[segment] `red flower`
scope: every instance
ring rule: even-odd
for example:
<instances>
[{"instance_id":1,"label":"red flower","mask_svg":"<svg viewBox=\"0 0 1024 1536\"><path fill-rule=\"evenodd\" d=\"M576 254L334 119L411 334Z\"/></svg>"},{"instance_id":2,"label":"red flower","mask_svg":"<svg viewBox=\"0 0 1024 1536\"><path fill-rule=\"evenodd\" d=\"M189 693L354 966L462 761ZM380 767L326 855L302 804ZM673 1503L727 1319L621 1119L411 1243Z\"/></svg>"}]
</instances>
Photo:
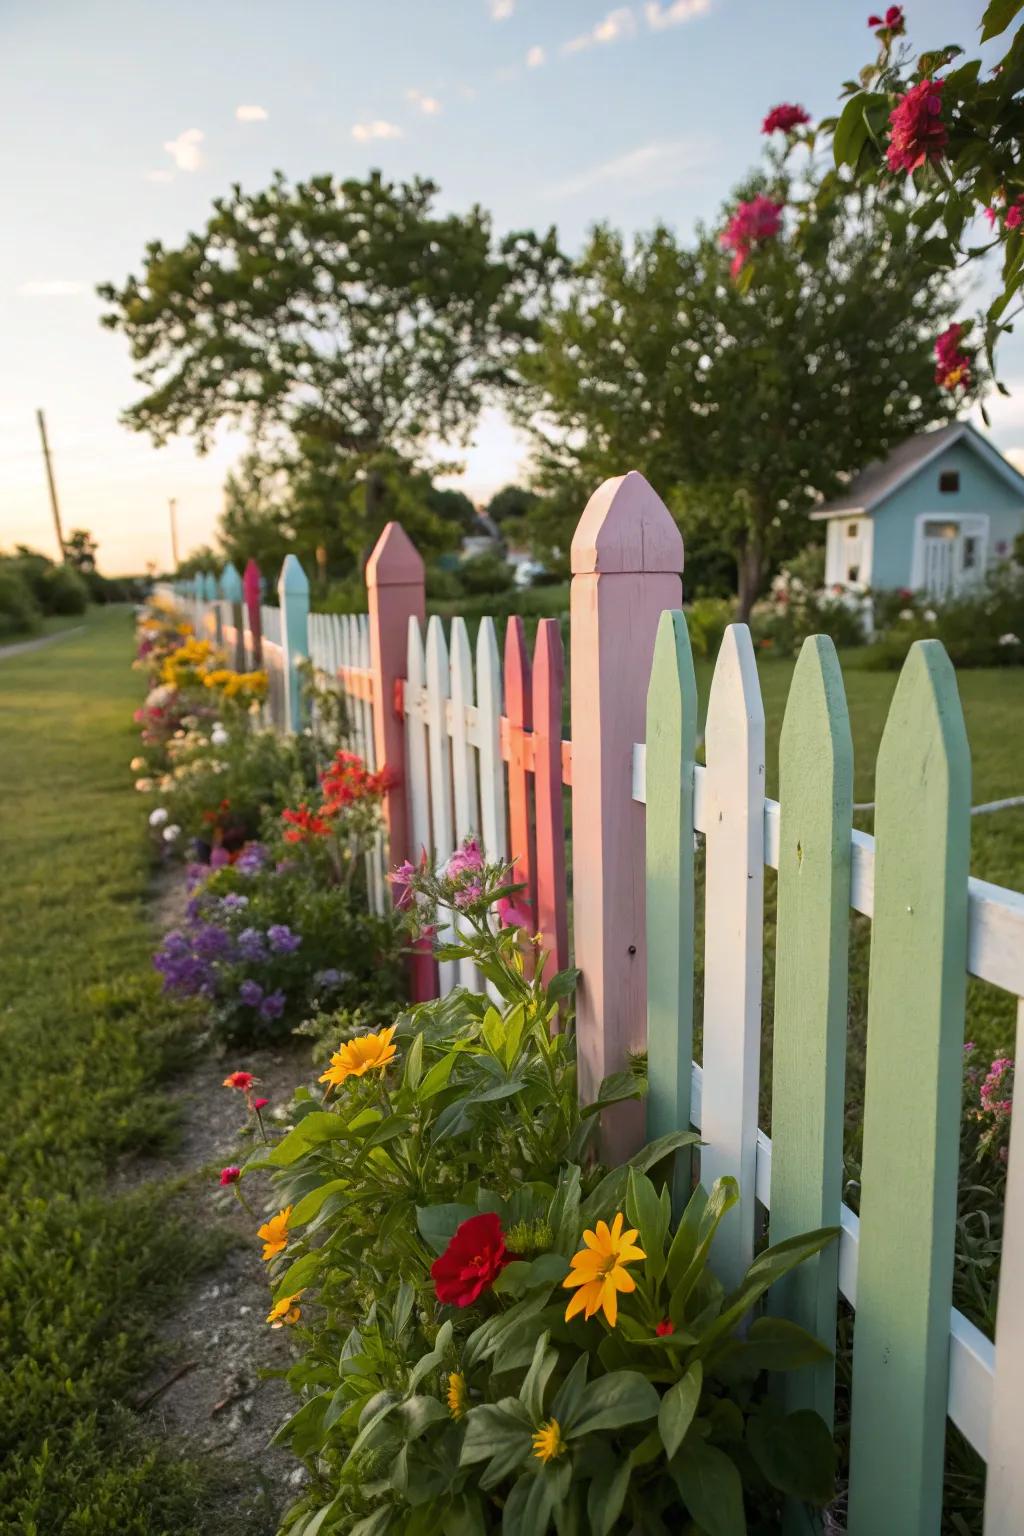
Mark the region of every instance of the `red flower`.
<instances>
[{"instance_id":1,"label":"red flower","mask_svg":"<svg viewBox=\"0 0 1024 1536\"><path fill-rule=\"evenodd\" d=\"M291 827L284 834L285 842L298 843L329 835L332 829L329 821L309 809L307 802L302 802L296 810L286 809L282 812L282 820Z\"/></svg>"},{"instance_id":2,"label":"red flower","mask_svg":"<svg viewBox=\"0 0 1024 1536\"><path fill-rule=\"evenodd\" d=\"M748 202L740 203L726 228L719 237L722 246L734 252L730 270L733 277L738 276L753 246L776 236L781 228L782 205L762 194Z\"/></svg>"},{"instance_id":3,"label":"red flower","mask_svg":"<svg viewBox=\"0 0 1024 1536\"><path fill-rule=\"evenodd\" d=\"M891 134L887 154L888 168L894 172L913 172L927 160L939 160L948 138L947 130L941 119L943 80L924 80L909 90L890 114Z\"/></svg>"},{"instance_id":4,"label":"red flower","mask_svg":"<svg viewBox=\"0 0 1024 1536\"><path fill-rule=\"evenodd\" d=\"M801 105L784 103L771 110L765 118L762 125L762 133L767 135L777 131L788 132L811 121L810 116Z\"/></svg>"},{"instance_id":5,"label":"red flower","mask_svg":"<svg viewBox=\"0 0 1024 1536\"><path fill-rule=\"evenodd\" d=\"M321 777L321 784L325 802L324 811L328 813L364 799L378 798L393 782L393 777L386 769L376 773L367 772L364 761L358 755L342 750L336 753L334 761Z\"/></svg>"},{"instance_id":6,"label":"red flower","mask_svg":"<svg viewBox=\"0 0 1024 1536\"><path fill-rule=\"evenodd\" d=\"M658 1337L665 1337L674 1334L675 1330L675 1326L669 1318L664 1318L656 1325L655 1332Z\"/></svg>"},{"instance_id":7,"label":"red flower","mask_svg":"<svg viewBox=\"0 0 1024 1536\"><path fill-rule=\"evenodd\" d=\"M889 33L893 37L903 35L905 31L905 20L902 6L895 5L889 7L886 11L884 17L876 15L869 16L867 24L871 27L879 28Z\"/></svg>"},{"instance_id":8,"label":"red flower","mask_svg":"<svg viewBox=\"0 0 1024 1536\"><path fill-rule=\"evenodd\" d=\"M253 1074L243 1071L235 1071L224 1080L223 1086L239 1091L248 1093L257 1081Z\"/></svg>"},{"instance_id":9,"label":"red flower","mask_svg":"<svg viewBox=\"0 0 1024 1536\"><path fill-rule=\"evenodd\" d=\"M254 1111L259 1111L266 1107L269 1102L269 1098L257 1098L252 1101L252 1107Z\"/></svg>"},{"instance_id":10,"label":"red flower","mask_svg":"<svg viewBox=\"0 0 1024 1536\"><path fill-rule=\"evenodd\" d=\"M936 339L934 350L937 364L935 378L940 387L952 391L958 387L969 388L971 381L971 357L961 348L962 324L954 322Z\"/></svg>"},{"instance_id":11,"label":"red flower","mask_svg":"<svg viewBox=\"0 0 1024 1536\"><path fill-rule=\"evenodd\" d=\"M432 1264L431 1273L439 1301L461 1307L469 1306L489 1287L513 1257L507 1253L499 1217L495 1213L487 1212L468 1219L460 1224L444 1253Z\"/></svg>"},{"instance_id":12,"label":"red flower","mask_svg":"<svg viewBox=\"0 0 1024 1536\"><path fill-rule=\"evenodd\" d=\"M1006 229L1015 229L1019 227L1024 219L1024 198L1018 198L1006 211L1004 223Z\"/></svg>"},{"instance_id":13,"label":"red flower","mask_svg":"<svg viewBox=\"0 0 1024 1536\"><path fill-rule=\"evenodd\" d=\"M241 1178L241 1169L237 1166L227 1166L221 1170L219 1182L221 1186L229 1186L235 1184Z\"/></svg>"}]
</instances>

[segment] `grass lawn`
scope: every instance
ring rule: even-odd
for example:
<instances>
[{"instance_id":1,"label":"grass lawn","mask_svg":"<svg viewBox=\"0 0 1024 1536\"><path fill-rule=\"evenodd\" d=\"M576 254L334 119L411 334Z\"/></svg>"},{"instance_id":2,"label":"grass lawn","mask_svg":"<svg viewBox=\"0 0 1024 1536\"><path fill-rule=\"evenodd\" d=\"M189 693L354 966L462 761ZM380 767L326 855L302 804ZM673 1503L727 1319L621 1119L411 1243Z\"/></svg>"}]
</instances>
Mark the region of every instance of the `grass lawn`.
<instances>
[{"instance_id":1,"label":"grass lawn","mask_svg":"<svg viewBox=\"0 0 1024 1536\"><path fill-rule=\"evenodd\" d=\"M122 1536L185 1536L205 1530L201 1472L145 1439L126 1402L154 1363L150 1329L179 1283L201 1259L200 1246L175 1221L168 1191L146 1186L116 1197L108 1195L109 1175L127 1153L153 1146L169 1133L171 1112L160 1082L185 1049L182 1035L158 994L150 966L152 939L145 904L149 868L141 826L143 811L126 767L135 743L131 716L141 689L131 670L130 611L120 608L90 612L84 633L54 647L0 662L0 785L4 878L0 891L0 1042L3 1056L4 1135L0 1143L0 1531L27 1536L118 1532Z\"/></svg>"}]
</instances>

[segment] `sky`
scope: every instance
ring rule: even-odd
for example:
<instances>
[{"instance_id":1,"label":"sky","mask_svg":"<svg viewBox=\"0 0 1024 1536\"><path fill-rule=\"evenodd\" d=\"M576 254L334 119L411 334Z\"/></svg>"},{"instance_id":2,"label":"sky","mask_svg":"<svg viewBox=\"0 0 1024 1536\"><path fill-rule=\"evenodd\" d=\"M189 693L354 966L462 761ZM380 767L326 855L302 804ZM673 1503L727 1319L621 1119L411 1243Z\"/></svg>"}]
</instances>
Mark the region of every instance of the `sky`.
<instances>
[{"instance_id":1,"label":"sky","mask_svg":"<svg viewBox=\"0 0 1024 1536\"><path fill-rule=\"evenodd\" d=\"M763 113L780 101L800 101L815 118L834 113L839 86L875 54L862 0L637 0L620 6L599 0L217 0L0 0L0 181L5 191L4 239L0 241L0 549L20 541L56 553L35 413L45 409L64 528L88 527L100 543L100 567L111 574L170 564L168 498L176 498L181 552L211 540L226 473L246 445L242 435L223 431L205 458L180 438L160 450L119 423L119 415L138 395L124 336L101 328L95 285L137 272L148 240L173 244L206 221L213 199L235 182L254 192L279 169L293 179L324 172L359 177L378 166L390 179L426 175L441 185L443 208L464 209L477 201L493 212L496 229L557 226L563 247L574 253L598 219L633 232L664 219L686 238L699 220L711 221L731 188L758 159ZM527 468L527 444L498 411L485 412L454 481L479 502ZM921 46L976 43L982 0L909 0L910 40ZM1011 341L1002 358L1011 397L990 403L994 441L1024 458L1024 347Z\"/></svg>"}]
</instances>

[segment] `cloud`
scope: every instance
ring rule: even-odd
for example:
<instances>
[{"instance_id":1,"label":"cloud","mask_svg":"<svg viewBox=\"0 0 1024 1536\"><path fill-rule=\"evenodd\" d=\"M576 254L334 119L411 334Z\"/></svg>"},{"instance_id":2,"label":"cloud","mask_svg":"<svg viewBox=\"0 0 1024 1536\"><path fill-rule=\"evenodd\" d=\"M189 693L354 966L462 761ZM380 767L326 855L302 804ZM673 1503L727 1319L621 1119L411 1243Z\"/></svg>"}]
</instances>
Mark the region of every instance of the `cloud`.
<instances>
[{"instance_id":1,"label":"cloud","mask_svg":"<svg viewBox=\"0 0 1024 1536\"><path fill-rule=\"evenodd\" d=\"M172 158L178 170L185 172L195 172L204 164L204 156L200 148L205 136L202 130L193 128L182 131L175 140L165 141L163 147Z\"/></svg>"},{"instance_id":2,"label":"cloud","mask_svg":"<svg viewBox=\"0 0 1024 1536\"><path fill-rule=\"evenodd\" d=\"M415 88L406 91L407 99L419 108L422 113L429 116L438 115L442 110L442 105L437 98L427 95Z\"/></svg>"},{"instance_id":3,"label":"cloud","mask_svg":"<svg viewBox=\"0 0 1024 1536\"><path fill-rule=\"evenodd\" d=\"M635 15L629 7L620 7L613 10L589 32L580 35L566 42L561 50L565 53L574 53L586 50L596 45L607 44L634 36L637 28Z\"/></svg>"},{"instance_id":4,"label":"cloud","mask_svg":"<svg viewBox=\"0 0 1024 1536\"><path fill-rule=\"evenodd\" d=\"M364 123L357 123L352 126L351 133L352 138L360 142L375 140L398 139L404 137L401 129L398 125L379 119Z\"/></svg>"},{"instance_id":5,"label":"cloud","mask_svg":"<svg viewBox=\"0 0 1024 1536\"><path fill-rule=\"evenodd\" d=\"M269 114L264 107L254 104L244 104L236 107L235 116L238 121L245 123L267 121Z\"/></svg>"},{"instance_id":6,"label":"cloud","mask_svg":"<svg viewBox=\"0 0 1024 1536\"><path fill-rule=\"evenodd\" d=\"M49 280L30 280L23 283L16 290L18 295L28 297L62 297L79 295L88 291L89 286L86 282L78 280L53 279Z\"/></svg>"},{"instance_id":7,"label":"cloud","mask_svg":"<svg viewBox=\"0 0 1024 1536\"><path fill-rule=\"evenodd\" d=\"M489 0L489 7L492 20L499 22L509 19L514 14L515 6L515 0Z\"/></svg>"},{"instance_id":8,"label":"cloud","mask_svg":"<svg viewBox=\"0 0 1024 1536\"><path fill-rule=\"evenodd\" d=\"M663 4L656 0L647 0L644 6L644 14L648 25L652 30L659 31L683 24L708 13L711 8L711 0L669 0Z\"/></svg>"},{"instance_id":9,"label":"cloud","mask_svg":"<svg viewBox=\"0 0 1024 1536\"><path fill-rule=\"evenodd\" d=\"M543 66L546 58L544 47L537 45L530 48L526 56L526 64L528 68L535 69Z\"/></svg>"},{"instance_id":10,"label":"cloud","mask_svg":"<svg viewBox=\"0 0 1024 1536\"><path fill-rule=\"evenodd\" d=\"M633 193L652 193L668 189L686 179L696 180L710 168L717 153L716 143L709 135L696 135L670 141L653 141L548 187L544 194L551 199L576 196L600 186L621 185Z\"/></svg>"},{"instance_id":11,"label":"cloud","mask_svg":"<svg viewBox=\"0 0 1024 1536\"><path fill-rule=\"evenodd\" d=\"M160 168L151 170L146 173L146 179L151 182L158 183L168 183L174 181L174 172L165 168Z\"/></svg>"}]
</instances>

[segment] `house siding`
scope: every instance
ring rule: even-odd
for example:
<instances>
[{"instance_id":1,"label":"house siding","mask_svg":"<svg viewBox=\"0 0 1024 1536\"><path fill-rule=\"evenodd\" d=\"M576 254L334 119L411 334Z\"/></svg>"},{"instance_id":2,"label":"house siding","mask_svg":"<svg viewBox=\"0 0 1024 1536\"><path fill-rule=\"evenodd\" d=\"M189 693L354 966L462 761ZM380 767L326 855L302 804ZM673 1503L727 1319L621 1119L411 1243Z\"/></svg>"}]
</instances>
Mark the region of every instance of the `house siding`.
<instances>
[{"instance_id":1,"label":"house siding","mask_svg":"<svg viewBox=\"0 0 1024 1536\"><path fill-rule=\"evenodd\" d=\"M990 565L1011 556L1014 539L1024 528L1024 499L966 443L960 441L941 453L873 509L874 538L871 583L876 590L910 586L915 534L918 516L924 515L937 518L953 514L982 513L989 518L987 557ZM961 480L957 492L939 492L939 476L945 471L957 471Z\"/></svg>"}]
</instances>

